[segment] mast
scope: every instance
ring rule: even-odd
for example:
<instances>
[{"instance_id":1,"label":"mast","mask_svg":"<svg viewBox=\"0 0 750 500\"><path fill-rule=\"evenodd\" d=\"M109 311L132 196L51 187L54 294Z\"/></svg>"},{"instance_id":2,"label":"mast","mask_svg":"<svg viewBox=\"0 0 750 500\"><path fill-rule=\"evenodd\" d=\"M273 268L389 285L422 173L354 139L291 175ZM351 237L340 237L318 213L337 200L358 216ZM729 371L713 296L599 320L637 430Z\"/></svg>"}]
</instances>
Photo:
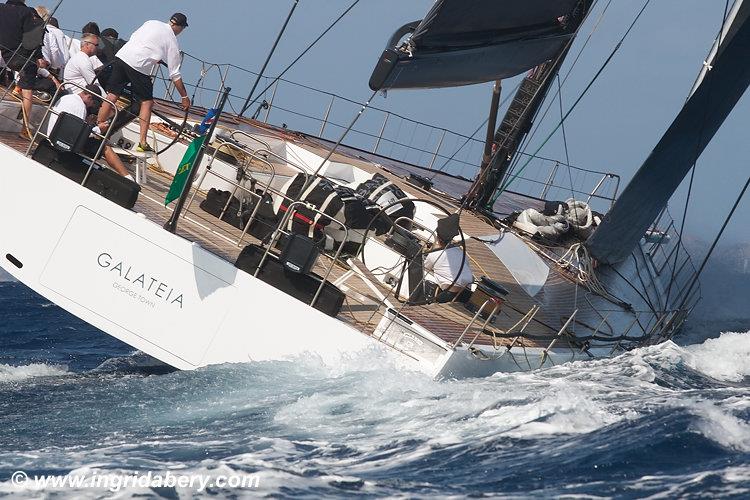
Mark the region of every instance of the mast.
<instances>
[{"instance_id":1,"label":"mast","mask_svg":"<svg viewBox=\"0 0 750 500\"><path fill-rule=\"evenodd\" d=\"M471 208L482 210L487 209L491 212L491 207L487 207L494 192L502 181L523 137L529 132L533 119L546 96L554 76L559 68L559 64L554 64L549 61L531 71L524 79L494 136L495 151L488 162L483 161L482 166L478 175L468 192L466 205ZM562 63L564 55L554 58ZM568 52L566 47L563 51Z\"/></svg>"},{"instance_id":2,"label":"mast","mask_svg":"<svg viewBox=\"0 0 750 500\"><path fill-rule=\"evenodd\" d=\"M494 132L496 125L500 98L502 87L502 80L497 80L494 84L487 126L487 130L485 142L485 147L482 159L482 164L481 168L485 168L490 162L492 155Z\"/></svg>"},{"instance_id":3,"label":"mast","mask_svg":"<svg viewBox=\"0 0 750 500\"><path fill-rule=\"evenodd\" d=\"M746 55L750 52L750 3L739 0L733 8L717 45L712 49L711 54L689 98L678 115L595 231L586 243L589 253L601 263L615 264L624 260L630 255L647 230L667 203L750 84L750 64Z\"/></svg>"},{"instance_id":4,"label":"mast","mask_svg":"<svg viewBox=\"0 0 750 500\"><path fill-rule=\"evenodd\" d=\"M572 45L573 36L558 52L554 57L531 70L523 80L494 137L495 152L489 162L483 161L479 173L467 194L467 206L474 209L492 211L490 200L497 188L502 182L522 140L530 130L533 120L546 97L550 87ZM589 0L582 0L570 14L566 20L569 29L575 34L585 18L592 4Z\"/></svg>"}]
</instances>

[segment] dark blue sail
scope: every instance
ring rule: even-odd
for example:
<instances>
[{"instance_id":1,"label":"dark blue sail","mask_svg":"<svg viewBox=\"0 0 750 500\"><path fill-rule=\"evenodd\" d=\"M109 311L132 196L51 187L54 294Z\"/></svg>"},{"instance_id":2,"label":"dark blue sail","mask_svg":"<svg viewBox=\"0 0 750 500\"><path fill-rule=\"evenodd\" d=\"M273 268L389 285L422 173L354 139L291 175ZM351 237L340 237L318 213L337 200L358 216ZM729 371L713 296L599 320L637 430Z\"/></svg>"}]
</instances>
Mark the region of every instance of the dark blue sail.
<instances>
[{"instance_id":1,"label":"dark blue sail","mask_svg":"<svg viewBox=\"0 0 750 500\"><path fill-rule=\"evenodd\" d=\"M694 163L706 147L750 84L750 22L750 3L743 3L733 10L731 21L724 33L723 39L707 64L709 68L676 118L586 244L592 256L600 262L612 264L620 262L628 257L685 177Z\"/></svg>"},{"instance_id":2,"label":"dark blue sail","mask_svg":"<svg viewBox=\"0 0 750 500\"><path fill-rule=\"evenodd\" d=\"M581 0L438 0L422 21L408 24L397 31L370 78L370 87L374 90L397 88L430 88L467 85L508 78L522 73L554 57L574 35L577 24L569 22L569 15ZM396 43L407 33L412 33L407 43L396 48Z\"/></svg>"}]
</instances>

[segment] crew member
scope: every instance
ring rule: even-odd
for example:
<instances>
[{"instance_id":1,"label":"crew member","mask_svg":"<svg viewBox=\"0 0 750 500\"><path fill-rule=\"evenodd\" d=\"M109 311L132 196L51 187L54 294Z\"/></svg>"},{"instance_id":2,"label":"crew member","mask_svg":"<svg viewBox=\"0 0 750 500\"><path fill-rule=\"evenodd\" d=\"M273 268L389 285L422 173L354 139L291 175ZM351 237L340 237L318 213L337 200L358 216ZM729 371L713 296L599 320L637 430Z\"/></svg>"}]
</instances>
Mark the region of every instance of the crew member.
<instances>
[{"instance_id":1,"label":"crew member","mask_svg":"<svg viewBox=\"0 0 750 500\"><path fill-rule=\"evenodd\" d=\"M95 69L91 58L97 53L99 39L96 35L88 34L82 37L80 51L74 54L65 66L64 75L65 81L74 83L82 87L93 84L96 77ZM75 93L79 92L77 88L71 86L66 89Z\"/></svg>"},{"instance_id":2,"label":"crew member","mask_svg":"<svg viewBox=\"0 0 750 500\"><path fill-rule=\"evenodd\" d=\"M115 29L110 27L103 30L101 34L100 43L100 53L98 57L104 65L106 65L113 62L117 53L126 43L126 41L119 38L119 34Z\"/></svg>"},{"instance_id":3,"label":"crew member","mask_svg":"<svg viewBox=\"0 0 750 500\"><path fill-rule=\"evenodd\" d=\"M168 23L152 20L146 22L132 34L128 42L118 51L113 64L112 73L107 83L108 101L115 102L121 95L125 87L130 83L134 99L141 101L139 116L140 126L140 139L136 151L141 152L149 152L154 150L147 144L147 133L149 128L153 104L153 83L150 76L161 61L165 61L171 78L182 99L181 103L184 110L188 110L191 103L181 77L180 70L181 63L180 50L176 38L188 25L186 16L181 13L175 13ZM112 114L112 106L106 101L102 104L98 117L98 123L104 123Z\"/></svg>"},{"instance_id":4,"label":"crew member","mask_svg":"<svg viewBox=\"0 0 750 500\"><path fill-rule=\"evenodd\" d=\"M464 256L464 249L459 246L453 245L451 236L441 231L439 226L437 233L437 241L431 252L426 255L424 265L426 273L425 280L436 284L440 290L437 295L436 302L448 302L463 292L473 283L474 279L468 260L468 256Z\"/></svg>"},{"instance_id":5,"label":"crew member","mask_svg":"<svg viewBox=\"0 0 750 500\"><path fill-rule=\"evenodd\" d=\"M30 139L29 124L32 108L32 96L38 69L35 57L38 47L27 48L29 44L24 44L24 35L32 32L39 24L39 19L34 9L25 5L25 0L7 0L6 4L0 4L0 52L8 69L19 72L18 86L21 90L22 107L24 126L21 133L22 137ZM41 36L38 44L42 43Z\"/></svg>"},{"instance_id":6,"label":"crew member","mask_svg":"<svg viewBox=\"0 0 750 500\"><path fill-rule=\"evenodd\" d=\"M88 92L76 88L76 93L67 94L61 97L52 109L54 112L49 113L49 119L47 127L47 135L50 135L58 118L59 113L66 112L85 120L88 115L88 110L95 106L97 99L91 94L101 95L99 87L95 85L89 85L85 87ZM110 146L105 144L103 150L104 157L109 165L119 174L133 181L135 180L127 170L118 156ZM96 155L102 142L101 139L92 136L88 139L84 149L85 154L92 158ZM105 134L106 128L95 127L93 131L99 134Z\"/></svg>"},{"instance_id":7,"label":"crew member","mask_svg":"<svg viewBox=\"0 0 750 500\"><path fill-rule=\"evenodd\" d=\"M69 52L65 40L65 35L59 28L57 19L53 17L48 17L42 16L47 22L46 32L44 38L44 44L42 48L42 53L43 57L49 64L49 68L56 73L56 75L62 78L63 70L69 59ZM36 11L41 14L39 6Z\"/></svg>"},{"instance_id":8,"label":"crew member","mask_svg":"<svg viewBox=\"0 0 750 500\"><path fill-rule=\"evenodd\" d=\"M119 38L119 34L115 29L110 27L103 30L100 39L100 48L98 56L103 63L105 65L97 71L98 76L98 80L101 86L107 87L112 71L113 62L117 53L127 42Z\"/></svg>"}]
</instances>

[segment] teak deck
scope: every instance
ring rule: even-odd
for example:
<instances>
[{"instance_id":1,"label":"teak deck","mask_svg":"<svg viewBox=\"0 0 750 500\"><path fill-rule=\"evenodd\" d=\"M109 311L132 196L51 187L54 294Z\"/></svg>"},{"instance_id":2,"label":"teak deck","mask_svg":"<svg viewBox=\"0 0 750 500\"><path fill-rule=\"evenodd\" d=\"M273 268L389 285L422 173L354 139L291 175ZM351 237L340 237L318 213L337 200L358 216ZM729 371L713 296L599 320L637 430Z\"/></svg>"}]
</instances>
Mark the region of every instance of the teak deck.
<instances>
[{"instance_id":1,"label":"teak deck","mask_svg":"<svg viewBox=\"0 0 750 500\"><path fill-rule=\"evenodd\" d=\"M526 331L542 338L541 340L516 339L514 345L547 347L574 308L577 301L576 288L573 281L553 265L544 288L533 298L526 293L503 264L486 245L479 241L467 238L467 262L476 277L487 276L501 283L510 293L497 318L482 332L483 320L478 318L463 338L467 343L476 337L475 344L502 346L509 345L514 339L492 337L492 333L505 332L520 320L535 304L544 306L536 315ZM260 243L249 234L244 236L243 244L239 246L235 243L240 237L241 231L198 208L206 193L198 192L190 209L179 222L177 234L199 245L233 264L245 243ZM357 267L362 274L371 278L371 285L389 300L400 313L452 345L457 341L474 315L460 304L453 303L418 306L405 305L395 300L391 290L364 269L360 261ZM344 283L346 300L338 318L367 334L372 334L386 309L361 277L354 275ZM171 217L172 208L165 208L163 201L172 179L170 175L151 167L134 210L161 226ZM406 191L435 202L452 211L458 209L453 198L433 190L423 191L388 170L355 155L337 153L330 159L352 164L369 172L380 172ZM263 129L263 135L271 135L291 141L322 156L327 154L320 140L264 124L242 119L243 128ZM464 211L461 217L461 227L466 234L477 237L497 235L499 230L470 212ZM510 193L503 196L501 203L506 213L530 207L540 208L541 200ZM14 133L0 132L0 142L24 153L29 143ZM350 269L346 263L338 263L333 267L329 280L333 282ZM157 109L176 117L181 116L173 106L159 102ZM314 271L322 275L331 260L321 256ZM240 122L230 117L220 123L226 126L236 126ZM62 177L59 182L72 182ZM555 299L546 301L545 295Z\"/></svg>"}]
</instances>

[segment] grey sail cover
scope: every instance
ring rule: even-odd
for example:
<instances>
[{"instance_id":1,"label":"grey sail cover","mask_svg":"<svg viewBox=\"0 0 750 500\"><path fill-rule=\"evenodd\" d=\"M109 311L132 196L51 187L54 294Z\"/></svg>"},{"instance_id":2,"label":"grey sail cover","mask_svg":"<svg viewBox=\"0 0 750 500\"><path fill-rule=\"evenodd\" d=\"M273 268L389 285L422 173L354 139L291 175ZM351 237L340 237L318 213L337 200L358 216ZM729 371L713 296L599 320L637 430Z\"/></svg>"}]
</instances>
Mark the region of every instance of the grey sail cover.
<instances>
[{"instance_id":1,"label":"grey sail cover","mask_svg":"<svg viewBox=\"0 0 750 500\"><path fill-rule=\"evenodd\" d=\"M410 52L399 51L395 65L386 78L370 79L373 90L393 88L429 88L467 85L507 78L520 74L554 57L569 41L574 34L562 18L571 13L580 0L438 0L414 31L410 43Z\"/></svg>"},{"instance_id":2,"label":"grey sail cover","mask_svg":"<svg viewBox=\"0 0 750 500\"><path fill-rule=\"evenodd\" d=\"M625 260L630 254L658 215L743 94L750 83L750 2L745 2L737 11L731 26L714 56L708 63L711 68L686 103L677 117L625 189L603 221L586 243L591 255L600 262L614 264Z\"/></svg>"}]
</instances>

